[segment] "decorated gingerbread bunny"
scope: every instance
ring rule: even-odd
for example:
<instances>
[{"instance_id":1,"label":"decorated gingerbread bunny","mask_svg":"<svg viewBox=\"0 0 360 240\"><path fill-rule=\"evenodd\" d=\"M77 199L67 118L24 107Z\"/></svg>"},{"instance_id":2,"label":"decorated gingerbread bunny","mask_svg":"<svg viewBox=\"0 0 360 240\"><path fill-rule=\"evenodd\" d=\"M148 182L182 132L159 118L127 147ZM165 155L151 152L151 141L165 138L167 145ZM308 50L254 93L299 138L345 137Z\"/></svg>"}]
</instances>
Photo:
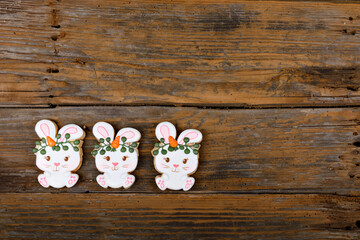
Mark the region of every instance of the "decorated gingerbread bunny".
<instances>
[{"instance_id":1,"label":"decorated gingerbread bunny","mask_svg":"<svg viewBox=\"0 0 360 240\"><path fill-rule=\"evenodd\" d=\"M114 128L109 123L103 122L97 122L93 128L93 133L99 142L91 154L94 156L97 169L104 174L98 175L96 179L99 185L105 188L109 187L116 188L124 187L125 189L131 187L135 180L135 176L128 174L136 169L138 161L138 141L140 140L141 136L140 132L133 128L124 128L119 131L114 138Z\"/></svg>"},{"instance_id":2,"label":"decorated gingerbread bunny","mask_svg":"<svg viewBox=\"0 0 360 240\"><path fill-rule=\"evenodd\" d=\"M49 120L41 120L36 124L35 129L36 133L41 139L41 141L36 141L36 146L33 150L33 152L36 156L36 164L38 168L45 172L38 176L38 180L41 185L46 188L50 186L57 188L67 187L69 188L75 185L79 178L79 177L75 172L80 168L82 161L82 140L85 136L84 131L78 126L74 124L70 124L65 126L58 131L57 130L57 125L53 122Z\"/></svg>"},{"instance_id":3,"label":"decorated gingerbread bunny","mask_svg":"<svg viewBox=\"0 0 360 240\"><path fill-rule=\"evenodd\" d=\"M174 190L182 190L187 191L194 185L195 181L194 177L189 177L189 175L194 173L197 169L198 163L200 143L202 140L202 135L200 131L193 129L189 129L182 132L179 136L177 140L175 140L176 136L176 128L171 122L162 122L157 125L155 132L160 143L156 143L152 153L154 160L155 169L163 175L155 177L156 185L162 190L164 190L168 188Z\"/></svg>"}]
</instances>

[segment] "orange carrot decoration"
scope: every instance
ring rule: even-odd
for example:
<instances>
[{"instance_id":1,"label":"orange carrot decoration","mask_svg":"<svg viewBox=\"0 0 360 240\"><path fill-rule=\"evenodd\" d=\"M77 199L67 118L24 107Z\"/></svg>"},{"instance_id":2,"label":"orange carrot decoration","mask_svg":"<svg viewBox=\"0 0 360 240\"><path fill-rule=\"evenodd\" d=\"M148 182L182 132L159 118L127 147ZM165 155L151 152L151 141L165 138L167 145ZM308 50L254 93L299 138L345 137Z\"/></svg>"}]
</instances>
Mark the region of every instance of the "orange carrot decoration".
<instances>
[{"instance_id":1,"label":"orange carrot decoration","mask_svg":"<svg viewBox=\"0 0 360 240\"><path fill-rule=\"evenodd\" d=\"M52 147L56 145L56 143L51 137L47 136L47 142L49 147Z\"/></svg>"},{"instance_id":2,"label":"orange carrot decoration","mask_svg":"<svg viewBox=\"0 0 360 240\"><path fill-rule=\"evenodd\" d=\"M169 136L169 142L170 146L174 148L178 146L178 144L176 140L171 136Z\"/></svg>"},{"instance_id":3,"label":"orange carrot decoration","mask_svg":"<svg viewBox=\"0 0 360 240\"><path fill-rule=\"evenodd\" d=\"M116 149L119 148L120 144L119 145L120 137L121 136L117 136L113 141L111 144L111 148L112 147Z\"/></svg>"}]
</instances>

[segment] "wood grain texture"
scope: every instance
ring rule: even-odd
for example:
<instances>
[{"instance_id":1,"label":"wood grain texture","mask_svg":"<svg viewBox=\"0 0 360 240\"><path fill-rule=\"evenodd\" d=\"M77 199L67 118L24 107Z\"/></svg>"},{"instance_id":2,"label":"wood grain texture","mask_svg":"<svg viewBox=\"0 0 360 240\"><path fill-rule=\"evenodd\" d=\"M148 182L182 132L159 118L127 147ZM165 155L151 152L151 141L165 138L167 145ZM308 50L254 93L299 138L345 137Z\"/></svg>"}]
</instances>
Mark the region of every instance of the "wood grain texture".
<instances>
[{"instance_id":1,"label":"wood grain texture","mask_svg":"<svg viewBox=\"0 0 360 240\"><path fill-rule=\"evenodd\" d=\"M154 178L157 174L153 165L153 159L150 152L157 140L154 133L156 125L161 121L167 120L176 124L179 132L189 128L199 129L205 135L200 152L200 163L198 171L194 175L196 183L191 192L197 193L329 193L359 195L360 167L359 153L360 139L358 135L360 128L360 113L358 108L328 109L286 109L236 110L154 107L58 107L51 109L0 109L0 165L0 193L23 192L109 192L160 193L154 182ZM37 181L37 175L42 172L35 166L35 157L31 151L38 137L34 131L34 127L37 121L44 118L55 120L61 126L72 122L86 127L87 136L84 145L84 164L78 172L81 178L79 183L71 189L43 189ZM141 132L139 165L134 173L137 179L135 184L129 189L106 190L97 185L95 179L98 174L91 152L96 141L91 131L94 124L103 120L109 121L118 130L123 127L134 127Z\"/></svg>"},{"instance_id":2,"label":"wood grain texture","mask_svg":"<svg viewBox=\"0 0 360 240\"><path fill-rule=\"evenodd\" d=\"M157 195L139 194L3 194L0 197L0 220L2 227L0 234L0 238L43 239L140 239L289 239L359 239L360 235L359 226L360 198L323 195L235 195L173 195L163 194Z\"/></svg>"},{"instance_id":3,"label":"wood grain texture","mask_svg":"<svg viewBox=\"0 0 360 240\"><path fill-rule=\"evenodd\" d=\"M0 239L267 239L360 239L360 135L360 58L360 3L353 1L228 1L209 0L183 1L137 0L133 1L97 0L1 0L0 5ZM80 181L71 189L43 189L36 180L41 171L35 166L35 157L31 150L38 138L34 130L37 121L44 118L56 121L61 126L73 122L85 128L84 162L79 171ZM153 179L157 176L150 151L156 141L154 127L161 121L172 121L180 132L188 128L197 128L204 134L198 171L194 175L196 183L190 192L158 190ZM96 141L90 130L97 121L106 121L114 125L116 130L127 126L137 128L141 133L139 165L135 171L136 183L129 189L104 189L96 183L97 170L91 152Z\"/></svg>"},{"instance_id":4,"label":"wood grain texture","mask_svg":"<svg viewBox=\"0 0 360 240\"><path fill-rule=\"evenodd\" d=\"M0 1L0 101L2 106L35 105L40 106L63 105L96 105L100 104L135 105L260 106L340 106L360 104L359 77L359 17L360 5L349 2L324 2L248 1L174 1L168 4L161 1L102 1L88 0L82 1L29 0L25 1Z\"/></svg>"}]
</instances>

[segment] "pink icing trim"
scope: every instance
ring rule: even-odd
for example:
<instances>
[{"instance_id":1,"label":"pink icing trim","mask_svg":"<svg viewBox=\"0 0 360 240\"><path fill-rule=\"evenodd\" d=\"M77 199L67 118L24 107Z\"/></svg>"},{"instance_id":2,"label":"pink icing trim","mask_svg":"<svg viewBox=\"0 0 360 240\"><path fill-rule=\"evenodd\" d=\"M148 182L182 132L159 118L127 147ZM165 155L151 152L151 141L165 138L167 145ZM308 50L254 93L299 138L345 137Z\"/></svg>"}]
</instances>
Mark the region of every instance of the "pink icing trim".
<instances>
[{"instance_id":1,"label":"pink icing trim","mask_svg":"<svg viewBox=\"0 0 360 240\"><path fill-rule=\"evenodd\" d=\"M41 131L42 131L45 136L49 136L50 134L50 129L48 125L46 123L42 123L40 126Z\"/></svg>"},{"instance_id":2,"label":"pink icing trim","mask_svg":"<svg viewBox=\"0 0 360 240\"><path fill-rule=\"evenodd\" d=\"M165 139L165 143L169 143L169 139L170 133L169 127L165 125L164 125L160 127L160 132L164 139Z\"/></svg>"},{"instance_id":3,"label":"pink icing trim","mask_svg":"<svg viewBox=\"0 0 360 240\"><path fill-rule=\"evenodd\" d=\"M97 128L98 132L99 133L105 138L109 137L109 133L108 132L105 128L106 127L100 126Z\"/></svg>"},{"instance_id":4,"label":"pink icing trim","mask_svg":"<svg viewBox=\"0 0 360 240\"><path fill-rule=\"evenodd\" d=\"M63 133L60 139L60 141L63 141L65 137L66 132L67 133L72 134L74 134L78 132L77 128L73 127L70 127L66 129Z\"/></svg>"},{"instance_id":5,"label":"pink icing trim","mask_svg":"<svg viewBox=\"0 0 360 240\"><path fill-rule=\"evenodd\" d=\"M126 164L121 167L125 168L129 168L130 166L130 164Z\"/></svg>"},{"instance_id":6,"label":"pink icing trim","mask_svg":"<svg viewBox=\"0 0 360 240\"><path fill-rule=\"evenodd\" d=\"M127 138L127 140L129 140L135 137L135 133L132 131L128 131L124 132L124 133L120 135L120 140L122 136L123 138L123 136Z\"/></svg>"},{"instance_id":7,"label":"pink icing trim","mask_svg":"<svg viewBox=\"0 0 360 240\"><path fill-rule=\"evenodd\" d=\"M196 138L198 137L198 133L196 132L190 132L186 134L183 138L178 141L179 144L184 144L184 142L183 140L186 136L187 137L191 140Z\"/></svg>"}]
</instances>

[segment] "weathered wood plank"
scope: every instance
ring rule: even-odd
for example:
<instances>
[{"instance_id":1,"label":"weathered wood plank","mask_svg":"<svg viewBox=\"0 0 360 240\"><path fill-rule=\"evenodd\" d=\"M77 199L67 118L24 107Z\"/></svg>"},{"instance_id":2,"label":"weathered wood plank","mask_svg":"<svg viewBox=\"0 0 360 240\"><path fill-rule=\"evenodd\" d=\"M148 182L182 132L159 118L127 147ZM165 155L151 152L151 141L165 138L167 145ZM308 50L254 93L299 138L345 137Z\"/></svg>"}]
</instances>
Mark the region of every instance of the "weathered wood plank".
<instances>
[{"instance_id":1,"label":"weathered wood plank","mask_svg":"<svg viewBox=\"0 0 360 240\"><path fill-rule=\"evenodd\" d=\"M0 238L43 239L107 239L111 238L124 239L228 239L359 239L360 235L359 227L360 199L356 197L344 197L324 195L220 195L181 195L163 194L159 195L139 194L14 194L0 194L0 219L1 225Z\"/></svg>"},{"instance_id":2,"label":"weathered wood plank","mask_svg":"<svg viewBox=\"0 0 360 240\"><path fill-rule=\"evenodd\" d=\"M155 126L161 121L167 120L176 124L179 132L188 128L198 128L205 136L200 152L200 163L198 171L194 175L197 182L191 191L197 193L247 193L316 193L359 194L360 168L359 150L360 108L318 109L291 109L233 110L213 109L154 107L58 107L51 109L0 109L0 192L111 192L138 192L160 193L154 182L154 178L157 174L153 166L153 159L150 152L156 140L154 132ZM75 123L86 127L87 136L84 145L84 163L79 171L80 181L76 186L70 189L43 189L37 181L37 175L41 172L35 165L35 157L31 151L38 139L34 129L36 122L44 118L52 119L62 126L69 123ZM110 122L117 129L128 126L135 127L141 132L143 137L140 142L140 155L138 167L134 174L138 180L129 190L105 190L96 183L95 179L98 174L91 152L96 141L91 132L92 126L101 119Z\"/></svg>"},{"instance_id":3,"label":"weathered wood plank","mask_svg":"<svg viewBox=\"0 0 360 240\"><path fill-rule=\"evenodd\" d=\"M333 3L269 1L174 1L170 4L159 1L97 1L93 0L79 1L0 1L0 94L1 105L42 105L107 104L130 105L136 104L264 106L355 105L360 104L359 77L359 62L360 40L358 36L360 20L358 16L360 5L353 3Z\"/></svg>"}]
</instances>

